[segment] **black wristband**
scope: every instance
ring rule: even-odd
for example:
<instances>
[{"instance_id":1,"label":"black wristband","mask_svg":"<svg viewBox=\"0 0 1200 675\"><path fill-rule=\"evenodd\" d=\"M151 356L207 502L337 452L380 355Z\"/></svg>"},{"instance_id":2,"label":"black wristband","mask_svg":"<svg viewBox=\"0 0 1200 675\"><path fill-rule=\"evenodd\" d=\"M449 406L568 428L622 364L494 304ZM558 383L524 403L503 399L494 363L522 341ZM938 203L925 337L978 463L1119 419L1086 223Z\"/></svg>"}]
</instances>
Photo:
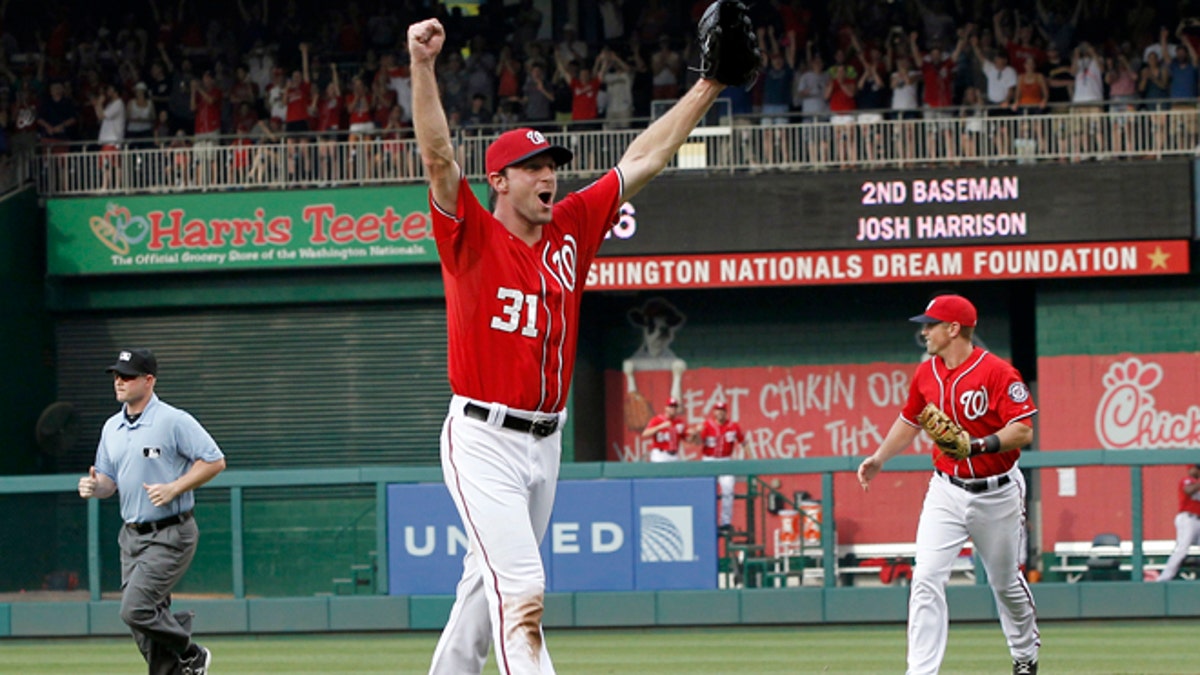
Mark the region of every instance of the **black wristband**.
<instances>
[{"instance_id":1,"label":"black wristband","mask_svg":"<svg viewBox=\"0 0 1200 675\"><path fill-rule=\"evenodd\" d=\"M970 442L971 454L973 455L999 452L1001 446L999 438L995 433L982 438L972 438Z\"/></svg>"}]
</instances>

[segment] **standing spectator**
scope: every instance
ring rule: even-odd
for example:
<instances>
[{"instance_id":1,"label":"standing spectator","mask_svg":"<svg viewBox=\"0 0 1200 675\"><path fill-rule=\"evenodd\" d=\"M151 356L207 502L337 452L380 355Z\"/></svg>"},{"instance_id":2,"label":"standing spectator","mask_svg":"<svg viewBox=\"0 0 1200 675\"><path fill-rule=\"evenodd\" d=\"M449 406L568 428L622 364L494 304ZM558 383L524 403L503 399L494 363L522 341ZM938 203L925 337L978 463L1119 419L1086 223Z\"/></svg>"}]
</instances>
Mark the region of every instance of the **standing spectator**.
<instances>
[{"instance_id":1,"label":"standing spectator","mask_svg":"<svg viewBox=\"0 0 1200 675\"><path fill-rule=\"evenodd\" d=\"M100 152L101 191L117 188L120 174L118 155L125 140L126 106L114 84L107 84L102 91L91 99L97 117L100 121L98 140Z\"/></svg>"},{"instance_id":2,"label":"standing spectator","mask_svg":"<svg viewBox=\"0 0 1200 675\"><path fill-rule=\"evenodd\" d=\"M1083 42L1072 53L1071 71L1075 78L1072 108L1074 128L1072 135L1073 141L1072 156L1077 159L1090 153L1098 153L1102 151L1101 125L1099 117L1103 109L1102 104L1104 97L1104 73L1103 62L1090 43Z\"/></svg>"},{"instance_id":3,"label":"standing spectator","mask_svg":"<svg viewBox=\"0 0 1200 675\"><path fill-rule=\"evenodd\" d=\"M1178 117L1181 122L1176 131L1180 136L1180 147L1190 148L1196 145L1196 117L1194 113L1196 109L1196 99L1198 94L1197 77L1200 60L1195 49L1191 43L1183 34L1182 23L1175 32L1180 39L1181 46L1175 49L1174 59L1169 64L1170 83L1169 90L1172 110L1190 111Z\"/></svg>"},{"instance_id":4,"label":"standing spectator","mask_svg":"<svg viewBox=\"0 0 1200 675\"><path fill-rule=\"evenodd\" d=\"M194 133L195 137L193 146L199 168L196 177L202 186L206 186L217 179L216 148L221 130L221 117L222 95L211 70L205 70L201 79L192 81L192 95L191 106L195 116L194 123Z\"/></svg>"},{"instance_id":5,"label":"standing spectator","mask_svg":"<svg viewBox=\"0 0 1200 675\"><path fill-rule=\"evenodd\" d=\"M605 109L606 128L613 129L627 128L633 115L633 69L612 48L604 47L601 51L597 66L597 70L601 77L607 97Z\"/></svg>"},{"instance_id":6,"label":"standing spectator","mask_svg":"<svg viewBox=\"0 0 1200 675\"><path fill-rule=\"evenodd\" d=\"M1108 86L1110 103L1109 111L1116 114L1111 117L1110 132L1114 151L1126 156L1136 147L1133 112L1137 110L1138 88L1138 77L1125 54L1118 54L1115 61L1110 58L1106 67L1105 80Z\"/></svg>"},{"instance_id":7,"label":"standing spectator","mask_svg":"<svg viewBox=\"0 0 1200 675\"><path fill-rule=\"evenodd\" d=\"M651 55L650 68L653 84L653 100L674 100L678 97L682 80L683 60L679 53L671 48L670 38L664 34L658 41L659 49Z\"/></svg>"},{"instance_id":8,"label":"standing spectator","mask_svg":"<svg viewBox=\"0 0 1200 675\"><path fill-rule=\"evenodd\" d=\"M37 120L41 139L43 144L62 150L61 145L70 141L79 122L78 113L75 105L66 95L65 85L61 82L52 82L49 88L50 97L40 106Z\"/></svg>"},{"instance_id":9,"label":"standing spectator","mask_svg":"<svg viewBox=\"0 0 1200 675\"><path fill-rule=\"evenodd\" d=\"M1033 41L1034 32L1032 24L1021 22L1021 13L1015 10L1011 10L1014 26L1014 33L1010 33L1005 29L1004 16L1009 10L1001 9L995 13L993 17L994 35L997 46L1005 49L1008 55L1010 63L1021 67L1026 58L1033 58L1036 66L1041 66L1045 59L1045 53Z\"/></svg>"},{"instance_id":10,"label":"standing spectator","mask_svg":"<svg viewBox=\"0 0 1200 675\"><path fill-rule=\"evenodd\" d=\"M1009 115L1016 95L1017 73L1008 63L1007 53L1002 50L994 49L989 60L982 55L977 38L972 38L972 46L982 63L987 85L985 101L988 107L988 116L995 118L1002 118ZM1005 119L993 120L990 135L994 144L992 151L996 156L1004 156L1010 153L1009 141L1011 136Z\"/></svg>"},{"instance_id":11,"label":"standing spectator","mask_svg":"<svg viewBox=\"0 0 1200 675\"><path fill-rule=\"evenodd\" d=\"M509 45L505 45L501 48L496 68L496 81L497 85L496 92L497 108L501 107L505 102L519 98L522 73L522 63L513 57L512 49Z\"/></svg>"},{"instance_id":12,"label":"standing spectator","mask_svg":"<svg viewBox=\"0 0 1200 675\"><path fill-rule=\"evenodd\" d=\"M148 96L155 107L156 111L168 111L171 91L171 80L165 70L164 62L156 60L151 64L148 82Z\"/></svg>"},{"instance_id":13,"label":"standing spectator","mask_svg":"<svg viewBox=\"0 0 1200 675\"><path fill-rule=\"evenodd\" d=\"M309 49L309 43L301 43L299 47L301 58L301 68L294 71L284 86L283 95L285 110L284 117L285 129L289 136L289 143L296 141L304 134L310 131L308 120L308 108L312 98L312 89L310 72ZM291 138L295 134L295 139Z\"/></svg>"},{"instance_id":14,"label":"standing spectator","mask_svg":"<svg viewBox=\"0 0 1200 675\"><path fill-rule=\"evenodd\" d=\"M557 123L565 124L571 122L573 109L574 95L570 82L577 76L579 65L574 61L569 61L565 67L565 74L563 68L556 67L553 79L553 102L554 118Z\"/></svg>"},{"instance_id":15,"label":"standing spectator","mask_svg":"<svg viewBox=\"0 0 1200 675\"><path fill-rule=\"evenodd\" d=\"M960 111L962 120L961 124L960 143L963 156L968 159L977 157L980 149L984 141L986 110L983 103L983 97L980 90L974 86L970 86L965 90Z\"/></svg>"},{"instance_id":16,"label":"standing spectator","mask_svg":"<svg viewBox=\"0 0 1200 675\"><path fill-rule=\"evenodd\" d=\"M467 95L467 80L463 68L463 60L460 52L452 52L445 56L444 62L438 70L439 87L442 94L442 99L447 112L456 112L460 115L464 113L469 106L469 99Z\"/></svg>"},{"instance_id":17,"label":"standing spectator","mask_svg":"<svg viewBox=\"0 0 1200 675\"><path fill-rule=\"evenodd\" d=\"M154 391L157 380L157 359L149 349L121 350L117 362L106 370L113 375L115 395L122 409L107 420L102 429L94 464L78 482L78 493L83 499L106 498L119 493L122 524L118 535L121 563L121 619L128 624L151 673L181 673L185 675L209 675L210 651L192 640L190 613L171 613L171 593L189 568L197 549L199 531L193 515L194 491L225 470L225 457L215 441L193 416L160 400Z\"/></svg>"},{"instance_id":18,"label":"standing spectator","mask_svg":"<svg viewBox=\"0 0 1200 675\"><path fill-rule=\"evenodd\" d=\"M1157 54L1152 53L1147 56L1146 62L1139 73L1138 90L1143 100L1147 102L1144 107L1151 112L1150 142L1157 158L1161 152L1166 142L1166 117L1165 112L1168 104L1164 101L1169 95L1169 73Z\"/></svg>"},{"instance_id":19,"label":"standing spectator","mask_svg":"<svg viewBox=\"0 0 1200 675\"><path fill-rule=\"evenodd\" d=\"M764 68L761 75L762 89L762 116L761 125L768 128L764 142L764 163L772 165L778 162L788 164L791 160L790 145L786 131L772 127L787 125L792 91L795 79L793 63L787 61L786 54L777 46L769 55L764 57Z\"/></svg>"},{"instance_id":20,"label":"standing spectator","mask_svg":"<svg viewBox=\"0 0 1200 675\"><path fill-rule=\"evenodd\" d=\"M700 433L703 461L729 461L738 455L744 441L744 432L738 423L729 418L728 408L726 402L719 402L713 406L712 417L705 420ZM732 523L735 483L735 475L720 475L717 480L720 505L718 517L718 531L723 533L732 531Z\"/></svg>"},{"instance_id":21,"label":"standing spectator","mask_svg":"<svg viewBox=\"0 0 1200 675\"><path fill-rule=\"evenodd\" d=\"M554 96L546 81L545 65L540 61L533 61L529 67L529 74L523 86L524 117L528 121L535 123L550 121L553 117L552 108Z\"/></svg>"},{"instance_id":22,"label":"standing spectator","mask_svg":"<svg viewBox=\"0 0 1200 675\"><path fill-rule=\"evenodd\" d=\"M662 412L651 419L641 433L641 438L650 440L650 447L648 457L649 462L665 462L678 461L681 442L686 432L686 423L680 415L678 401L672 397L666 401Z\"/></svg>"},{"instance_id":23,"label":"standing spectator","mask_svg":"<svg viewBox=\"0 0 1200 675\"><path fill-rule=\"evenodd\" d=\"M598 96L600 92L601 80L593 74L593 69L584 64L579 70L577 76L568 81L572 91L572 111L571 120L580 130L593 128L591 123L598 118ZM557 64L560 75L565 79L570 76L565 64L560 60Z\"/></svg>"},{"instance_id":24,"label":"standing spectator","mask_svg":"<svg viewBox=\"0 0 1200 675\"><path fill-rule=\"evenodd\" d=\"M255 81L250 78L249 70L243 65L239 65L235 70L234 80L228 91L228 100L232 110L236 113L242 103L246 103L252 107L257 107L259 99L259 88Z\"/></svg>"},{"instance_id":25,"label":"standing spectator","mask_svg":"<svg viewBox=\"0 0 1200 675\"><path fill-rule=\"evenodd\" d=\"M248 79L256 86L259 92L265 92L272 82L275 65L273 56L265 47L262 41L258 40L245 58Z\"/></svg>"},{"instance_id":26,"label":"standing spectator","mask_svg":"<svg viewBox=\"0 0 1200 675\"><path fill-rule=\"evenodd\" d=\"M916 135L914 121L919 116L918 91L918 84L921 78L920 73L905 54L895 58L895 67L890 76L890 87L892 92L890 116L897 122L893 135L893 145L896 149L896 156L902 161L914 159L916 151L915 142Z\"/></svg>"},{"instance_id":27,"label":"standing spectator","mask_svg":"<svg viewBox=\"0 0 1200 675\"><path fill-rule=\"evenodd\" d=\"M855 101L857 109L856 120L861 132L861 143L864 153L864 159L870 166L883 157L885 151L881 144L886 133L893 130L882 125L884 119L883 112L890 104L889 76L885 71L885 60L879 49L873 46L863 51L856 35L852 33L851 40L856 52L862 54L861 62L863 71L858 80Z\"/></svg>"},{"instance_id":28,"label":"standing spectator","mask_svg":"<svg viewBox=\"0 0 1200 675\"><path fill-rule=\"evenodd\" d=\"M966 44L966 34L960 30L954 51L947 56L938 43L931 43L929 53L922 54L915 31L910 36L910 45L915 61L921 68L923 86L924 118L933 122L927 127L926 140L930 156L955 157L955 146L953 135L953 126L947 120L953 116L955 69Z\"/></svg>"},{"instance_id":29,"label":"standing spectator","mask_svg":"<svg viewBox=\"0 0 1200 675\"><path fill-rule=\"evenodd\" d=\"M1180 480L1177 490L1178 512L1174 519L1176 534L1176 546L1157 579L1160 583L1174 579L1187 556L1190 546L1200 543L1200 464L1193 464L1188 468L1186 476Z\"/></svg>"},{"instance_id":30,"label":"standing spectator","mask_svg":"<svg viewBox=\"0 0 1200 675\"><path fill-rule=\"evenodd\" d=\"M800 109L804 126L802 130L805 140L809 161L821 166L828 161L829 141L828 125L824 124L828 119L830 109L824 94L829 85L830 78L824 67L824 63L819 54L814 53L811 41L806 46L807 57L806 61L807 69L796 79L796 89L793 95L793 104Z\"/></svg>"},{"instance_id":31,"label":"standing spectator","mask_svg":"<svg viewBox=\"0 0 1200 675\"><path fill-rule=\"evenodd\" d=\"M312 97L309 52L309 44L303 41L299 46L301 57L301 69L295 70L285 86L284 95L286 109L285 118L288 175L293 180L310 175L309 140L309 108Z\"/></svg>"},{"instance_id":32,"label":"standing spectator","mask_svg":"<svg viewBox=\"0 0 1200 675\"><path fill-rule=\"evenodd\" d=\"M138 82L134 87L134 97L127 103L126 120L126 136L130 141L131 148L136 149L149 147L152 143L153 129L157 114L155 105L148 97L148 87L145 82Z\"/></svg>"},{"instance_id":33,"label":"standing spectator","mask_svg":"<svg viewBox=\"0 0 1200 675\"><path fill-rule=\"evenodd\" d=\"M1040 154L1045 151L1043 126L1040 120L1030 120L1030 116L1039 116L1045 113L1049 97L1049 89L1044 75L1038 71L1034 56L1025 56L1023 63L1023 71L1018 78L1017 95L1012 108L1021 118L1017 126L1017 137L1014 142L1018 155ZM1019 159L1018 161L1032 161Z\"/></svg>"},{"instance_id":34,"label":"standing spectator","mask_svg":"<svg viewBox=\"0 0 1200 675\"><path fill-rule=\"evenodd\" d=\"M325 89L324 96L313 96L313 107L309 115L315 114L317 119L318 165L318 179L323 183L342 177L338 149L339 131L342 125L343 109L343 102L338 70L336 64L330 64L331 78Z\"/></svg>"},{"instance_id":35,"label":"standing spectator","mask_svg":"<svg viewBox=\"0 0 1200 675\"><path fill-rule=\"evenodd\" d=\"M286 93L288 82L282 67L275 67L272 72L272 80L265 90L265 100L267 116L272 119L277 120L281 129L285 123L287 116L287 100Z\"/></svg>"},{"instance_id":36,"label":"standing spectator","mask_svg":"<svg viewBox=\"0 0 1200 675\"><path fill-rule=\"evenodd\" d=\"M971 342L978 318L974 305L960 295L940 295L933 299L922 314L911 319L922 324L921 336L930 357L915 368L905 405L876 451L861 462L856 475L865 491L888 461L912 445L923 428L918 420L926 406L934 406L961 423L970 440L970 456L958 460L934 446L933 469L917 527L916 554L909 598L907 666L909 673L938 673L946 650L949 621L945 589L952 565L968 538L974 543L975 554L983 561L1013 663L1013 675L1036 675L1040 640L1032 594L1018 566L1025 541L1025 481L1018 464L1021 448L1033 440L1032 417L1038 412L1028 388L1015 367Z\"/></svg>"},{"instance_id":37,"label":"standing spectator","mask_svg":"<svg viewBox=\"0 0 1200 675\"><path fill-rule=\"evenodd\" d=\"M349 138L350 142L361 141L375 130L372 95L365 83L363 77L355 75L352 79L352 89L346 96L345 106L347 113L350 133Z\"/></svg>"},{"instance_id":38,"label":"standing spectator","mask_svg":"<svg viewBox=\"0 0 1200 675\"><path fill-rule=\"evenodd\" d=\"M167 69L171 74L171 90L169 95L168 106L171 116L173 129L190 132L194 126L194 113L191 104L193 85L195 79L190 58L183 58L177 70L170 60L166 60ZM163 49L164 58L169 58Z\"/></svg>"},{"instance_id":39,"label":"standing spectator","mask_svg":"<svg viewBox=\"0 0 1200 675\"><path fill-rule=\"evenodd\" d=\"M834 137L833 143L834 161L844 167L849 163L857 162L857 139L854 112L857 108L856 101L858 74L854 66L848 63L845 49L835 50L834 63L829 70L829 78L825 93L825 97L830 111Z\"/></svg>"}]
</instances>

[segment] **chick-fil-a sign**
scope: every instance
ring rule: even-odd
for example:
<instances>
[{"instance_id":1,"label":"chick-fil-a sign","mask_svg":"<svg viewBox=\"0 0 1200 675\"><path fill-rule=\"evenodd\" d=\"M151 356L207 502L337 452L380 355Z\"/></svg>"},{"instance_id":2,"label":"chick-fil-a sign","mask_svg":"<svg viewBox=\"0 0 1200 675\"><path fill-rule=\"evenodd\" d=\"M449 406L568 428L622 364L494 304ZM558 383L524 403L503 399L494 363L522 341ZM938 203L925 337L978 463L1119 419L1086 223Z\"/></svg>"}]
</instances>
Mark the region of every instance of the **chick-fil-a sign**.
<instances>
[{"instance_id":1,"label":"chick-fil-a sign","mask_svg":"<svg viewBox=\"0 0 1200 675\"><path fill-rule=\"evenodd\" d=\"M1055 423L1041 425L1041 450L1101 449L1143 449L1200 447L1200 406L1193 402L1200 400L1200 355L1192 353L1047 357L1039 360L1039 405L1042 417Z\"/></svg>"}]
</instances>

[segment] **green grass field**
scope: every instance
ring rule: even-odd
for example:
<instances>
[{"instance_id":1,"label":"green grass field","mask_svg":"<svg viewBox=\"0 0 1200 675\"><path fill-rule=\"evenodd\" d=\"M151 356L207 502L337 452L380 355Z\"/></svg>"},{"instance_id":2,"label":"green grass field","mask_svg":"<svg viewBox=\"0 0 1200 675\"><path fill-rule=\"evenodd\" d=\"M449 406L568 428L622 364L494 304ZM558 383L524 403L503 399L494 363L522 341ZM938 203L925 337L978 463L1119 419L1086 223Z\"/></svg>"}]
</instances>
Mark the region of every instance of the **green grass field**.
<instances>
[{"instance_id":1,"label":"green grass field","mask_svg":"<svg viewBox=\"0 0 1200 675\"><path fill-rule=\"evenodd\" d=\"M715 674L899 673L904 671L905 634L903 625L671 629L551 630L547 638L559 674ZM372 673L425 673L437 636L432 632L384 634L213 637L204 641L214 652L213 675L252 675L271 673L313 673L345 675ZM1190 651L1200 633L1200 620L1147 620L1133 621L1046 622L1041 626L1043 645L1040 662L1045 675L1069 673L1109 674L1128 673L1199 673L1200 663ZM123 675L145 671L131 639L88 638L84 639L0 640L0 673L7 675ZM943 673L1009 673L1009 658L998 623L953 624ZM491 662L484 672L497 672Z\"/></svg>"}]
</instances>

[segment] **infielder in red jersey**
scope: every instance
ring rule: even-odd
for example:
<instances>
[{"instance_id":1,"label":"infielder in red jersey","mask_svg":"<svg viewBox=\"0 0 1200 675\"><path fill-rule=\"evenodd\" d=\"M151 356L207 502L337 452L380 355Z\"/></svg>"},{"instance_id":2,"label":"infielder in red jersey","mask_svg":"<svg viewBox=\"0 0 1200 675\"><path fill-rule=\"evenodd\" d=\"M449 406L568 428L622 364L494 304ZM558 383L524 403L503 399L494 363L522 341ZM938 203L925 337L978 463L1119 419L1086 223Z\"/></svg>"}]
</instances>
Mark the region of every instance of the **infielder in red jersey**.
<instances>
[{"instance_id":1,"label":"infielder in red jersey","mask_svg":"<svg viewBox=\"0 0 1200 675\"><path fill-rule=\"evenodd\" d=\"M1021 449L1033 439L1032 416L1038 412L1028 389L1015 367L971 342L978 316L974 305L957 294L934 297L923 314L910 319L923 324L921 332L930 358L916 368L905 407L876 452L861 463L857 475L865 491L887 461L911 445L922 429L917 417L928 403L938 406L970 435L971 455L958 461L935 449L934 469L919 520L916 538L917 549L909 599L907 672L912 675L938 672L945 652L949 621L945 590L952 565L969 537L987 573L1013 661L1013 674L1037 673L1040 641L1032 595L1020 570L1020 552L1025 543L1025 482L1017 464Z\"/></svg>"},{"instance_id":2,"label":"infielder in red jersey","mask_svg":"<svg viewBox=\"0 0 1200 675\"><path fill-rule=\"evenodd\" d=\"M1179 508L1174 520L1176 528L1176 546L1156 581L1164 582L1172 580L1177 574L1188 553L1190 546L1200 542L1200 464L1189 466L1187 474L1180 482L1177 489Z\"/></svg>"},{"instance_id":3,"label":"infielder in red jersey","mask_svg":"<svg viewBox=\"0 0 1200 675\"><path fill-rule=\"evenodd\" d=\"M721 402L713 406L713 417L706 419L700 433L704 461L726 461L732 459L735 452L744 441L744 432L738 423L729 419L727 403ZM720 507L718 521L719 529L728 530L732 528L732 520L735 484L735 475L719 475L718 480Z\"/></svg>"},{"instance_id":4,"label":"infielder in red jersey","mask_svg":"<svg viewBox=\"0 0 1200 675\"><path fill-rule=\"evenodd\" d=\"M686 433L686 424L683 419L678 413L678 400L672 397L666 402L663 412L650 419L642 433L642 438L651 439L649 461L654 462L668 462L680 460L679 453L682 440Z\"/></svg>"},{"instance_id":5,"label":"infielder in red jersey","mask_svg":"<svg viewBox=\"0 0 1200 675\"><path fill-rule=\"evenodd\" d=\"M557 169L573 155L532 129L517 129L501 135L486 151L487 180L496 200L491 214L476 199L456 158L435 75L435 62L447 38L440 22L433 18L408 27L408 45L411 56L414 129L429 183L433 229L442 265L447 305L449 375L453 396L441 436L442 471L470 542L455 603L432 659L430 672L458 675L481 672L492 643L500 673L553 673L542 629L545 579L538 548L549 522L558 477L565 402L574 364L580 302L587 271L621 204L637 193L665 167L725 86L714 80L702 79L671 109L634 139L614 169L556 204Z\"/></svg>"}]
</instances>

